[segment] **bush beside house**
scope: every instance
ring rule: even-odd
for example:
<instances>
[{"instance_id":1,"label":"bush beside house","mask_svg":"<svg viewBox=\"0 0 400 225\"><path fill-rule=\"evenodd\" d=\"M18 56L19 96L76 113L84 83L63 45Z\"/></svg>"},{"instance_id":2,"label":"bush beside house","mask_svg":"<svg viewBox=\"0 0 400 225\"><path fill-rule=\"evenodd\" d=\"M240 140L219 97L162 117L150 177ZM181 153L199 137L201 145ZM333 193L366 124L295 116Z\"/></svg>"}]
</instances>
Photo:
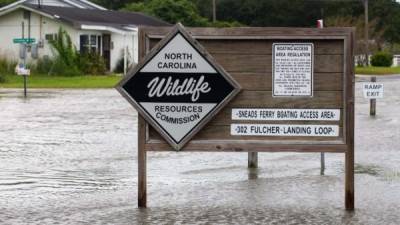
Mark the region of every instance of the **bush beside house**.
<instances>
[{"instance_id":1,"label":"bush beside house","mask_svg":"<svg viewBox=\"0 0 400 225\"><path fill-rule=\"evenodd\" d=\"M55 57L52 59L46 61L50 63L52 62L53 66L49 71L48 74L53 75L62 75L66 76L83 75L102 75L106 74L106 66L104 60L98 53L94 52L81 52L77 51L75 46L73 45L69 34L64 30L60 28L56 39L50 43L54 52ZM48 65L42 64L37 64L44 66L47 70ZM43 68L38 68L38 70L43 70Z\"/></svg>"},{"instance_id":2,"label":"bush beside house","mask_svg":"<svg viewBox=\"0 0 400 225\"><path fill-rule=\"evenodd\" d=\"M17 62L10 61L5 58L4 56L0 56L0 83L2 83L6 81L5 75L14 73L15 67L17 63Z\"/></svg>"},{"instance_id":3,"label":"bush beside house","mask_svg":"<svg viewBox=\"0 0 400 225\"><path fill-rule=\"evenodd\" d=\"M372 66L381 67L388 67L392 66L393 62L393 55L388 52L381 51L376 53L371 57L371 64Z\"/></svg>"}]
</instances>

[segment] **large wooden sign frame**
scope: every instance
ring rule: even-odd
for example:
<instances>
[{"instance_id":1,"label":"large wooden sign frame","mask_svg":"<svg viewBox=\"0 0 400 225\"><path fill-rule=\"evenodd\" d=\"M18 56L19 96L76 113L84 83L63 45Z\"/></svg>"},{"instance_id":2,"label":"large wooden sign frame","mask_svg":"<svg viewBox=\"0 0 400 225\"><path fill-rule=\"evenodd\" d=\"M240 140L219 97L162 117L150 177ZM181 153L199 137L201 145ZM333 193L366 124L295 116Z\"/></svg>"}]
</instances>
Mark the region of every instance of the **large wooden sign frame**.
<instances>
[{"instance_id":1,"label":"large wooden sign frame","mask_svg":"<svg viewBox=\"0 0 400 225\"><path fill-rule=\"evenodd\" d=\"M324 29L300 28L186 28L189 32L242 87L242 91L197 134L180 150L188 152L193 151L216 152L322 152L345 153L345 209L354 210L354 65L353 60L354 30L350 28L328 28ZM229 125L237 122L231 120L231 112L233 108L276 108L299 109L303 108L326 109L341 109L340 121L289 121L284 123L305 124L332 124L339 125L339 137L328 137L236 136L231 136ZM273 97L271 83L272 45L275 43L313 43L315 55L314 80L313 96ZM138 207L146 207L147 202L146 179L146 158L147 152L158 151L175 151L172 147L139 115L138 124ZM147 53L163 38L168 34L171 28L146 28L139 29L139 58L144 59ZM282 125L282 121L268 121L268 123L278 123Z\"/></svg>"}]
</instances>

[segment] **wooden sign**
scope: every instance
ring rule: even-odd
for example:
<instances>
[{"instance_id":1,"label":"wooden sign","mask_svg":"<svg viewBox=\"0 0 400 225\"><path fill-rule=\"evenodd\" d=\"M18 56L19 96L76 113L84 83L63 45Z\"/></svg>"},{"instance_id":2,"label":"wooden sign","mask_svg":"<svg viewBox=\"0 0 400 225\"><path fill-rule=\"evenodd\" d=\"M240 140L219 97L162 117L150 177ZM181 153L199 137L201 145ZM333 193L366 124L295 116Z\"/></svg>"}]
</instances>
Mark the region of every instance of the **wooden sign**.
<instances>
[{"instance_id":1,"label":"wooden sign","mask_svg":"<svg viewBox=\"0 0 400 225\"><path fill-rule=\"evenodd\" d=\"M185 30L181 24L177 24L173 30L148 55L126 78L121 81L117 87L119 91L160 134L177 150L181 149L213 116L239 92L240 86L213 59Z\"/></svg>"},{"instance_id":2,"label":"wooden sign","mask_svg":"<svg viewBox=\"0 0 400 225\"><path fill-rule=\"evenodd\" d=\"M350 210L354 208L354 77L353 48L354 30L350 28L328 28L324 29L296 28L187 28L188 31L194 39L202 45L218 64L238 82L242 89L238 95L231 101L193 137L181 150L185 152L197 151L240 152L332 152L345 154L345 207ZM151 124L140 116L139 123L138 159L139 163L139 191L138 200L140 207L146 207L146 153L153 151L170 151L174 150ZM160 42L171 32L171 28L141 28L140 33L140 59L146 61L150 53L160 49Z\"/></svg>"}]
</instances>

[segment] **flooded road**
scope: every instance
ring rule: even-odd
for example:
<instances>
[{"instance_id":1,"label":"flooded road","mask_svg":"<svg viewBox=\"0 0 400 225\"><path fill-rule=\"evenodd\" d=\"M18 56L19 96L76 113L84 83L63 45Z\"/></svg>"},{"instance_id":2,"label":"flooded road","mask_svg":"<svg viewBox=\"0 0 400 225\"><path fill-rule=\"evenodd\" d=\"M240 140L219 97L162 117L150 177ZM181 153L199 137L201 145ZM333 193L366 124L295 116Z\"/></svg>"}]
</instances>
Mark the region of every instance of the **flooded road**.
<instances>
[{"instance_id":1,"label":"flooded road","mask_svg":"<svg viewBox=\"0 0 400 225\"><path fill-rule=\"evenodd\" d=\"M136 137L137 115L130 105L114 90L30 90L29 99L24 99L22 91L13 89L0 89L0 224L306 224L400 224L400 88L400 79L385 79L385 98L377 101L377 117L369 117L369 102L362 98L361 85L357 82L356 101L356 211L348 214L344 209L344 154L326 154L326 176L320 176L319 153L259 153L259 170L247 170L247 153L148 153L148 209L137 209L137 186Z\"/></svg>"}]
</instances>

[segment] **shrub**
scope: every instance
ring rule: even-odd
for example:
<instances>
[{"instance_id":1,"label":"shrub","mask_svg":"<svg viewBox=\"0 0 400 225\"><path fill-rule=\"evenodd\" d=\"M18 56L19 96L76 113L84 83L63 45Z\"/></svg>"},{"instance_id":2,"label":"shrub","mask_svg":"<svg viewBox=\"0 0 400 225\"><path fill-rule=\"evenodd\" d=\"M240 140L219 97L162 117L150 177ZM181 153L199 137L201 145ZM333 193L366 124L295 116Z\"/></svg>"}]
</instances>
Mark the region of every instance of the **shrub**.
<instances>
[{"instance_id":1,"label":"shrub","mask_svg":"<svg viewBox=\"0 0 400 225\"><path fill-rule=\"evenodd\" d=\"M12 74L16 73L14 71L17 64L17 62L15 61L9 60L6 58L2 56L0 56L0 83L4 83L6 80L6 75Z\"/></svg>"},{"instance_id":2,"label":"shrub","mask_svg":"<svg viewBox=\"0 0 400 225\"><path fill-rule=\"evenodd\" d=\"M1 72L0 73L0 83L2 83L6 82L5 74Z\"/></svg>"},{"instance_id":3,"label":"shrub","mask_svg":"<svg viewBox=\"0 0 400 225\"><path fill-rule=\"evenodd\" d=\"M49 75L50 74L66 76L73 76L85 74L96 75L105 74L107 69L103 58L97 53L81 53L77 51L75 46L73 45L69 34L64 30L61 27L58 32L57 39L50 42L52 48L55 53L56 57L51 60L42 60L38 65L38 71L44 72L47 70ZM52 65L49 71L49 65L52 64Z\"/></svg>"},{"instance_id":4,"label":"shrub","mask_svg":"<svg viewBox=\"0 0 400 225\"><path fill-rule=\"evenodd\" d=\"M106 74L107 69L105 63L104 58L100 55L97 53L84 53L79 55L79 67L81 71L85 74L96 75L101 75Z\"/></svg>"},{"instance_id":5,"label":"shrub","mask_svg":"<svg viewBox=\"0 0 400 225\"><path fill-rule=\"evenodd\" d=\"M53 60L52 66L48 73L50 75L73 76L83 75L78 66L79 64L79 54L76 50L75 46L73 45L69 34L65 30L60 27L56 39L50 42L52 49L56 56ZM51 61L48 61L44 64L47 64ZM49 66L42 65L46 68Z\"/></svg>"},{"instance_id":6,"label":"shrub","mask_svg":"<svg viewBox=\"0 0 400 225\"><path fill-rule=\"evenodd\" d=\"M44 57L39 59L38 59L36 64L31 66L31 70L32 74L36 74L54 76L75 76L82 75L81 69L80 71L77 66L69 66L59 57L50 58L48 57Z\"/></svg>"},{"instance_id":7,"label":"shrub","mask_svg":"<svg viewBox=\"0 0 400 225\"><path fill-rule=\"evenodd\" d=\"M389 67L392 65L393 61L393 55L387 52L382 52L382 51L374 54L371 58L371 64L372 66L381 67Z\"/></svg>"},{"instance_id":8,"label":"shrub","mask_svg":"<svg viewBox=\"0 0 400 225\"><path fill-rule=\"evenodd\" d=\"M54 64L54 60L48 57L49 56L45 56L43 57L38 59L36 64L37 65L32 68L32 72L36 74L46 74L50 75L50 73L52 69Z\"/></svg>"},{"instance_id":9,"label":"shrub","mask_svg":"<svg viewBox=\"0 0 400 225\"><path fill-rule=\"evenodd\" d=\"M14 71L17 64L17 61L13 61L6 58L7 57L0 56L0 74L4 74L2 75L8 74L12 74L16 72Z\"/></svg>"},{"instance_id":10,"label":"shrub","mask_svg":"<svg viewBox=\"0 0 400 225\"><path fill-rule=\"evenodd\" d=\"M55 58L54 61L54 63L52 69L50 70L48 74L51 75L58 76L56 75L63 76L78 76L83 75L83 74L76 65L72 66L67 65L63 60L59 58Z\"/></svg>"}]
</instances>

